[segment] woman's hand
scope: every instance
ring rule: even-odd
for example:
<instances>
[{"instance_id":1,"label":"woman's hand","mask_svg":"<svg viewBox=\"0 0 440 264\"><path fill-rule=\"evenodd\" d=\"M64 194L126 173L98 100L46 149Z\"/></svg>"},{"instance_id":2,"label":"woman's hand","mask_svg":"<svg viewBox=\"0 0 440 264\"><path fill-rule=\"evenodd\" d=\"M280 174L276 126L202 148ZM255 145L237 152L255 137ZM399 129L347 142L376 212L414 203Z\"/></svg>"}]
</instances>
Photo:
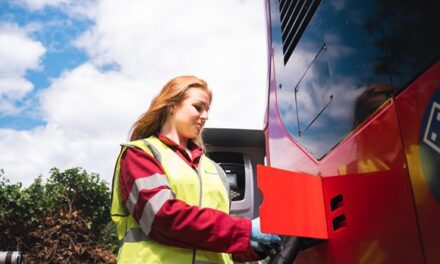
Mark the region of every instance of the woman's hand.
<instances>
[{"instance_id":1,"label":"woman's hand","mask_svg":"<svg viewBox=\"0 0 440 264\"><path fill-rule=\"evenodd\" d=\"M277 235L273 234L262 233L261 231L260 224L260 219L259 217L252 220L251 239L251 244L252 246L252 241L257 242L256 245L259 243L269 246L274 244L278 245L281 243L281 239L282 238Z\"/></svg>"}]
</instances>

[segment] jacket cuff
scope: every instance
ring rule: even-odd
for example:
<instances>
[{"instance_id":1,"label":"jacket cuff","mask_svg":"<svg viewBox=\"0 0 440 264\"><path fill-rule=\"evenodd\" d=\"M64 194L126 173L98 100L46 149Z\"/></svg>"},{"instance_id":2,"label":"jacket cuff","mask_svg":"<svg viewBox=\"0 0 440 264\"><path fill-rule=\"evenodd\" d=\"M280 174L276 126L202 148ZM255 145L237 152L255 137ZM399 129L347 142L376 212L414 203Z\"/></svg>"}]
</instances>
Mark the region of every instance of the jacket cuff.
<instances>
[{"instance_id":1,"label":"jacket cuff","mask_svg":"<svg viewBox=\"0 0 440 264\"><path fill-rule=\"evenodd\" d=\"M246 251L247 252L240 253L236 253L232 254L233 261L240 262L256 261L265 259L267 256L268 255L262 252L258 252L253 250L252 245L251 247L249 242L249 245Z\"/></svg>"}]
</instances>

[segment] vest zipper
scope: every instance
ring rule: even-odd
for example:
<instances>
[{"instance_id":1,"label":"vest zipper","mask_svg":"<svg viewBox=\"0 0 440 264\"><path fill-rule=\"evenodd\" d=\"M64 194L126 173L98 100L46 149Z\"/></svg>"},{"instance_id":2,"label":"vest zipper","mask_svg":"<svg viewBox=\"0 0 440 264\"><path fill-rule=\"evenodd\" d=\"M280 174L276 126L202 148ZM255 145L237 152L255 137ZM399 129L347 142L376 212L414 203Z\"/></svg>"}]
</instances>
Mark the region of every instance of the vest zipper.
<instances>
[{"instance_id":1,"label":"vest zipper","mask_svg":"<svg viewBox=\"0 0 440 264\"><path fill-rule=\"evenodd\" d=\"M197 249L193 249L193 255L192 260L192 264L195 264L196 250Z\"/></svg>"},{"instance_id":2,"label":"vest zipper","mask_svg":"<svg viewBox=\"0 0 440 264\"><path fill-rule=\"evenodd\" d=\"M196 172L199 180L200 187L199 200L199 205L197 206L201 207L202 203L202 179L201 174L199 170L200 169L195 169Z\"/></svg>"}]
</instances>

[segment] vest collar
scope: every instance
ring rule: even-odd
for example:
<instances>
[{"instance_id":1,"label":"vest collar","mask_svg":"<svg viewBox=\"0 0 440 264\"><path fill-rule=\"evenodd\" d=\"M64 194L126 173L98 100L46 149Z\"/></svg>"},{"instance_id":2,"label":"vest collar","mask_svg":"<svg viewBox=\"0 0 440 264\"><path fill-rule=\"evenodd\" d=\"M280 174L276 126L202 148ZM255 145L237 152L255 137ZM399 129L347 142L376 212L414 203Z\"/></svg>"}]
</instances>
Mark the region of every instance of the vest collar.
<instances>
[{"instance_id":1,"label":"vest collar","mask_svg":"<svg viewBox=\"0 0 440 264\"><path fill-rule=\"evenodd\" d=\"M184 147L178 144L171 139L160 133L159 134L155 136L163 143L169 147L174 151L177 151L186 158L190 161L191 159L186 152ZM191 152L191 154L193 162L199 159L203 153L203 151L201 147L196 144L191 140L188 140L188 148Z\"/></svg>"}]
</instances>

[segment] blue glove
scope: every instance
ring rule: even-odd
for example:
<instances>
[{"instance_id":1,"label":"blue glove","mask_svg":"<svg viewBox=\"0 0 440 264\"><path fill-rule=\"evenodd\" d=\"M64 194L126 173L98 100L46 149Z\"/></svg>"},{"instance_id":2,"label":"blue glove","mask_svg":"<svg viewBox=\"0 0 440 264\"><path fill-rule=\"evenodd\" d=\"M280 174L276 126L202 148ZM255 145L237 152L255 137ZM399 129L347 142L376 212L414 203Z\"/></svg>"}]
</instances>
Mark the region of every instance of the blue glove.
<instances>
[{"instance_id":1,"label":"blue glove","mask_svg":"<svg viewBox=\"0 0 440 264\"><path fill-rule=\"evenodd\" d=\"M264 245L279 244L281 243L281 239L278 235L262 233L261 231L260 224L260 219L259 217L252 220L251 239L251 241L255 241L260 243Z\"/></svg>"},{"instance_id":2,"label":"blue glove","mask_svg":"<svg viewBox=\"0 0 440 264\"><path fill-rule=\"evenodd\" d=\"M253 249L253 250L257 252L263 253L266 251L263 248L262 244L256 241L251 240L250 242L251 246Z\"/></svg>"}]
</instances>

